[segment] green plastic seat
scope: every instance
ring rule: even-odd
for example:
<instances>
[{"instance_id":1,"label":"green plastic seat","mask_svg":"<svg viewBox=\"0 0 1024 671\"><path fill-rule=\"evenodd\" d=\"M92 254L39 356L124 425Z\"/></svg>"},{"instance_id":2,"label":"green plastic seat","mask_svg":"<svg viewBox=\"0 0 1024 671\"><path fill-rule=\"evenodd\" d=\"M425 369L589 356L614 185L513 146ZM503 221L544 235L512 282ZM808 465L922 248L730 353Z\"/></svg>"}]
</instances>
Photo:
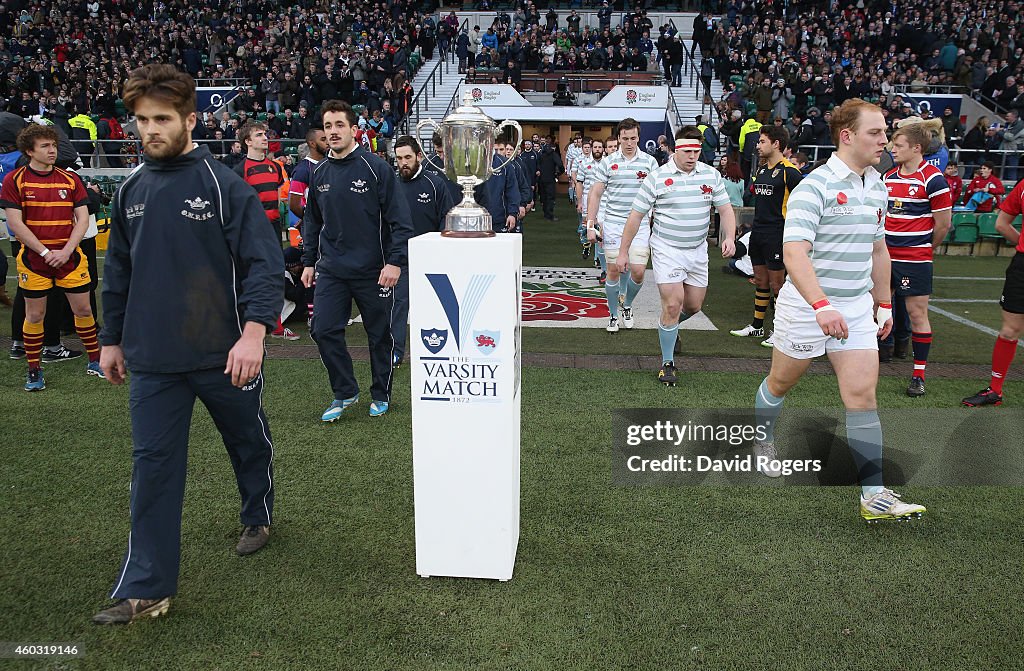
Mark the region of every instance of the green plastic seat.
<instances>
[{"instance_id":1,"label":"green plastic seat","mask_svg":"<svg viewBox=\"0 0 1024 671\"><path fill-rule=\"evenodd\" d=\"M996 224L999 214L994 212L992 213L986 213L979 215L978 220L979 237L982 239L1003 239L1003 237L996 229Z\"/></svg>"}]
</instances>

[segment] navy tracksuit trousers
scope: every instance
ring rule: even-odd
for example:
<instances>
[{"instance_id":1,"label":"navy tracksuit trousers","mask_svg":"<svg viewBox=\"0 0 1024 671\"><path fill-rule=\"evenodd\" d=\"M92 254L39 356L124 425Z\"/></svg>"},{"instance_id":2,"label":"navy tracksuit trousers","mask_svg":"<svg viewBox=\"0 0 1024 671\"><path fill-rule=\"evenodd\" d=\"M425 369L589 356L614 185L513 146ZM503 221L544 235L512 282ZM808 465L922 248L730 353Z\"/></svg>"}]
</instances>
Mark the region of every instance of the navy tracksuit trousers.
<instances>
[{"instance_id":1,"label":"navy tracksuit trousers","mask_svg":"<svg viewBox=\"0 0 1024 671\"><path fill-rule=\"evenodd\" d=\"M274 496L272 465L273 446L267 420L261 402L264 383L262 373L244 389L235 388L222 368L175 374L133 372L129 379L129 401L133 440L133 468L130 499L131 527L128 551L111 597L118 598L158 598L176 594L179 569L182 508L184 496L190 424L196 397L205 405L222 437L234 470L242 504L240 517L242 525L270 525Z\"/></svg>"},{"instance_id":2,"label":"navy tracksuit trousers","mask_svg":"<svg viewBox=\"0 0 1024 671\"><path fill-rule=\"evenodd\" d=\"M347 345L345 333L353 299L358 307L368 337L372 372L371 400L390 402L395 345L391 328L395 304L395 293L393 289L385 289L378 285L377 278L341 279L321 271L316 277L313 321L311 334L317 344L321 358L327 370L331 387L336 401L354 397L359 391Z\"/></svg>"},{"instance_id":3,"label":"navy tracksuit trousers","mask_svg":"<svg viewBox=\"0 0 1024 671\"><path fill-rule=\"evenodd\" d=\"M394 289L394 310L391 322L391 330L395 342L394 357L400 361L405 356L407 344L408 318L409 312L409 271L407 266L402 266L399 280Z\"/></svg>"}]
</instances>

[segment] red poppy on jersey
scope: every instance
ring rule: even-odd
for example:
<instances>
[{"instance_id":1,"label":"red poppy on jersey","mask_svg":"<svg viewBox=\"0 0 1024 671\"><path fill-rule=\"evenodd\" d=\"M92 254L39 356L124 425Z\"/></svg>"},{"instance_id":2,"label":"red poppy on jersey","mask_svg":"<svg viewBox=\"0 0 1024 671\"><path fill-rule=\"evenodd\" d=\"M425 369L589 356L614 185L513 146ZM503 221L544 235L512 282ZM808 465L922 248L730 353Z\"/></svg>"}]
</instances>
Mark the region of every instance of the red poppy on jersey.
<instances>
[{"instance_id":1,"label":"red poppy on jersey","mask_svg":"<svg viewBox=\"0 0 1024 671\"><path fill-rule=\"evenodd\" d=\"M837 203L844 206L848 202L848 198L844 192L839 192L837 195Z\"/></svg>"},{"instance_id":2,"label":"red poppy on jersey","mask_svg":"<svg viewBox=\"0 0 1024 671\"><path fill-rule=\"evenodd\" d=\"M883 179L888 190L888 209L885 219L886 242L892 261L925 263L933 260L932 238L934 231L934 213L952 209L952 201L946 179L934 165L924 162L918 169L906 175L897 167L886 173Z\"/></svg>"},{"instance_id":3,"label":"red poppy on jersey","mask_svg":"<svg viewBox=\"0 0 1024 671\"><path fill-rule=\"evenodd\" d=\"M613 164L611 167L612 170L617 170L618 168L618 164Z\"/></svg>"},{"instance_id":4,"label":"red poppy on jersey","mask_svg":"<svg viewBox=\"0 0 1024 671\"><path fill-rule=\"evenodd\" d=\"M666 186L671 186L674 182L672 178L668 178L664 182Z\"/></svg>"}]
</instances>

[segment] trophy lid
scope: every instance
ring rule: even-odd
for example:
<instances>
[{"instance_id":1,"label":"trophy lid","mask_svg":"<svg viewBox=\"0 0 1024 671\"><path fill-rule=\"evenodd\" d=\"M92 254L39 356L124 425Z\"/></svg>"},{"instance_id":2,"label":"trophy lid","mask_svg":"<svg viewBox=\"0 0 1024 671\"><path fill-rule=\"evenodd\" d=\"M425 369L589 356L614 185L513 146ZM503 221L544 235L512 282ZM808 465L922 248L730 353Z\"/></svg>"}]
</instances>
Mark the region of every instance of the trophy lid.
<instances>
[{"instance_id":1,"label":"trophy lid","mask_svg":"<svg viewBox=\"0 0 1024 671\"><path fill-rule=\"evenodd\" d=\"M473 97L471 91L464 91L463 104L444 118L443 123L448 124L477 125L486 125L495 126L495 121L485 113L478 107L473 104Z\"/></svg>"}]
</instances>

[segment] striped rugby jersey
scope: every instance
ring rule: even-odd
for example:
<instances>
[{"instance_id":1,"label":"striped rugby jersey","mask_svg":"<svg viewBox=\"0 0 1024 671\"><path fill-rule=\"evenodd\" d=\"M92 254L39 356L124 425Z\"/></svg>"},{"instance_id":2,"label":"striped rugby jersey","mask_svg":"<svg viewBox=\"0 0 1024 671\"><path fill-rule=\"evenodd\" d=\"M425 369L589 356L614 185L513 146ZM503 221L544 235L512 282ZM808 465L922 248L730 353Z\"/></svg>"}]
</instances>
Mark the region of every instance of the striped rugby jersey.
<instances>
[{"instance_id":1,"label":"striped rugby jersey","mask_svg":"<svg viewBox=\"0 0 1024 671\"><path fill-rule=\"evenodd\" d=\"M620 150L608 155L599 163L595 173L594 183L605 183L605 189L602 199L602 205L605 209L605 220L601 224L624 227L630 213L634 199L639 191L644 179L659 168L653 157L638 149L632 159L627 159Z\"/></svg>"},{"instance_id":2,"label":"striped rugby jersey","mask_svg":"<svg viewBox=\"0 0 1024 671\"><path fill-rule=\"evenodd\" d=\"M76 207L88 205L89 199L83 183L77 175L69 171L55 167L48 173L40 173L25 165L7 174L0 189L0 207L22 210L23 222L40 242L49 249L58 250L64 247L74 230L74 211Z\"/></svg>"},{"instance_id":3,"label":"striped rugby jersey","mask_svg":"<svg viewBox=\"0 0 1024 671\"><path fill-rule=\"evenodd\" d=\"M572 172L575 172L575 179L582 183L582 211L585 216L587 213L587 201L591 187L594 182L594 176L599 161L594 159L593 156L582 155L576 162Z\"/></svg>"},{"instance_id":4,"label":"striped rugby jersey","mask_svg":"<svg viewBox=\"0 0 1024 671\"><path fill-rule=\"evenodd\" d=\"M947 180L938 168L924 161L918 169L909 174L904 174L898 166L887 172L883 178L888 191L888 204L885 226L886 242L892 261L916 263L929 263L933 261L932 239L934 230L934 213L952 209L952 200Z\"/></svg>"},{"instance_id":5,"label":"striped rugby jersey","mask_svg":"<svg viewBox=\"0 0 1024 671\"><path fill-rule=\"evenodd\" d=\"M582 147L578 147L571 142L569 146L566 150L564 157L565 168L567 172L571 174L571 171L577 160L582 154Z\"/></svg>"},{"instance_id":6,"label":"striped rugby jersey","mask_svg":"<svg viewBox=\"0 0 1024 671\"><path fill-rule=\"evenodd\" d=\"M280 220L279 199L278 189L285 183L286 178L283 170L278 163L269 159L257 161L247 158L240 163L240 172L243 180L255 189L269 221L275 223Z\"/></svg>"},{"instance_id":7,"label":"striped rugby jersey","mask_svg":"<svg viewBox=\"0 0 1024 671\"><path fill-rule=\"evenodd\" d=\"M695 249L706 242L710 224L711 205L720 208L731 203L721 172L699 161L692 172L686 173L679 169L673 157L666 164L658 168L647 176L633 201L631 209L645 215L654 209L652 235L674 247L682 249Z\"/></svg>"},{"instance_id":8,"label":"striped rugby jersey","mask_svg":"<svg viewBox=\"0 0 1024 671\"><path fill-rule=\"evenodd\" d=\"M886 211L888 192L878 170L868 167L863 179L849 167L835 153L825 164L809 173L790 194L782 242L809 241L813 245L810 254L813 269L821 287L827 297L841 303L850 301L869 293L873 286L871 278L873 243L884 238L884 216Z\"/></svg>"}]
</instances>

